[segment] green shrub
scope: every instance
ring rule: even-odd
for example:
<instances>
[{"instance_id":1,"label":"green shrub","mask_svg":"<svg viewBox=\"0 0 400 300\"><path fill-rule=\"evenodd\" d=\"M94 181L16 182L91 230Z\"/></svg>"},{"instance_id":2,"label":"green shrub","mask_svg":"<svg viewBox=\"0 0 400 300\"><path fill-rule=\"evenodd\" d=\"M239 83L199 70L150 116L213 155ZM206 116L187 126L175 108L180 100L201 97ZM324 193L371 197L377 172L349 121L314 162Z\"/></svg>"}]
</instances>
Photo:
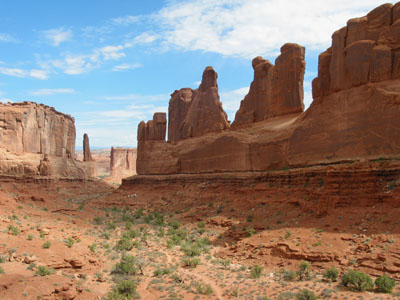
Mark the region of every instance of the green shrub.
<instances>
[{"instance_id":1,"label":"green shrub","mask_svg":"<svg viewBox=\"0 0 400 300\"><path fill-rule=\"evenodd\" d=\"M123 251L129 251L133 249L133 247L137 246L138 244L138 242L136 241L131 240L131 239L126 237L122 237L118 242L116 246L115 247L116 250Z\"/></svg>"},{"instance_id":2,"label":"green shrub","mask_svg":"<svg viewBox=\"0 0 400 300\"><path fill-rule=\"evenodd\" d=\"M33 236L34 235L30 234L27 236L27 240L31 241L32 239L33 241Z\"/></svg>"},{"instance_id":3,"label":"green shrub","mask_svg":"<svg viewBox=\"0 0 400 300\"><path fill-rule=\"evenodd\" d=\"M193 258L187 257L182 259L182 264L183 262L184 266L193 268L197 267L200 263L200 259L198 258Z\"/></svg>"},{"instance_id":4,"label":"green shrub","mask_svg":"<svg viewBox=\"0 0 400 300\"><path fill-rule=\"evenodd\" d=\"M284 270L283 273L283 279L286 281L294 281L296 277L296 272L292 270Z\"/></svg>"},{"instance_id":5,"label":"green shrub","mask_svg":"<svg viewBox=\"0 0 400 300\"><path fill-rule=\"evenodd\" d=\"M114 268L112 272L112 273L130 275L136 275L138 272L138 270L136 266L136 261L135 257L127 255L122 257L120 263L117 263Z\"/></svg>"},{"instance_id":6,"label":"green shrub","mask_svg":"<svg viewBox=\"0 0 400 300\"><path fill-rule=\"evenodd\" d=\"M306 289L302 289L299 293L296 294L296 299L299 300L317 300L317 298L315 294L313 292Z\"/></svg>"},{"instance_id":7,"label":"green shrub","mask_svg":"<svg viewBox=\"0 0 400 300\"><path fill-rule=\"evenodd\" d=\"M375 284L377 288L377 292L386 293L392 293L395 285L395 281L391 278L386 275L385 275L378 277L375 282Z\"/></svg>"},{"instance_id":8,"label":"green shrub","mask_svg":"<svg viewBox=\"0 0 400 300\"><path fill-rule=\"evenodd\" d=\"M201 283L196 283L196 289L197 293L206 295L210 295L213 294L213 291L210 285Z\"/></svg>"},{"instance_id":9,"label":"green shrub","mask_svg":"<svg viewBox=\"0 0 400 300\"><path fill-rule=\"evenodd\" d=\"M311 267L309 262L305 261L301 261L299 268L297 272L298 279L301 281L304 280L309 280L311 276Z\"/></svg>"},{"instance_id":10,"label":"green shrub","mask_svg":"<svg viewBox=\"0 0 400 300\"><path fill-rule=\"evenodd\" d=\"M256 234L256 230L253 228L247 228L246 231L246 235L247 237L251 237L252 235Z\"/></svg>"},{"instance_id":11,"label":"green shrub","mask_svg":"<svg viewBox=\"0 0 400 300\"><path fill-rule=\"evenodd\" d=\"M135 283L131 280L125 280L120 282L119 282L107 296L106 300L126 300L134 298L136 299L139 298L138 293L137 295L136 287Z\"/></svg>"},{"instance_id":12,"label":"green shrub","mask_svg":"<svg viewBox=\"0 0 400 300\"><path fill-rule=\"evenodd\" d=\"M154 276L158 277L160 276L172 274L170 273L172 272L170 268L158 268L153 272Z\"/></svg>"},{"instance_id":13,"label":"green shrub","mask_svg":"<svg viewBox=\"0 0 400 300\"><path fill-rule=\"evenodd\" d=\"M4 269L0 266L0 274L4 274L5 273Z\"/></svg>"},{"instance_id":14,"label":"green shrub","mask_svg":"<svg viewBox=\"0 0 400 300\"><path fill-rule=\"evenodd\" d=\"M51 245L51 242L50 241L46 241L46 242L42 244L42 248L45 249L49 249Z\"/></svg>"},{"instance_id":15,"label":"green shrub","mask_svg":"<svg viewBox=\"0 0 400 300\"><path fill-rule=\"evenodd\" d=\"M372 280L370 276L361 272L353 270L350 270L349 272L343 275L342 280L342 285L356 291L366 291L372 289L374 285Z\"/></svg>"},{"instance_id":16,"label":"green shrub","mask_svg":"<svg viewBox=\"0 0 400 300\"><path fill-rule=\"evenodd\" d=\"M75 240L71 237L70 237L65 241L65 245L69 248L71 248L75 242Z\"/></svg>"},{"instance_id":17,"label":"green shrub","mask_svg":"<svg viewBox=\"0 0 400 300\"><path fill-rule=\"evenodd\" d=\"M326 280L330 280L331 281L336 282L338 277L339 271L334 267L333 267L326 270L325 271L323 275L323 276Z\"/></svg>"},{"instance_id":18,"label":"green shrub","mask_svg":"<svg viewBox=\"0 0 400 300\"><path fill-rule=\"evenodd\" d=\"M15 236L16 236L20 234L20 232L19 228L13 225L9 225L8 228L8 232Z\"/></svg>"},{"instance_id":19,"label":"green shrub","mask_svg":"<svg viewBox=\"0 0 400 300\"><path fill-rule=\"evenodd\" d=\"M51 271L44 266L39 266L35 272L35 275L43 276L47 276L51 274Z\"/></svg>"},{"instance_id":20,"label":"green shrub","mask_svg":"<svg viewBox=\"0 0 400 300\"><path fill-rule=\"evenodd\" d=\"M263 267L258 265L257 265L253 267L251 271L251 278L256 279L256 278L260 278L263 271Z\"/></svg>"},{"instance_id":21,"label":"green shrub","mask_svg":"<svg viewBox=\"0 0 400 300\"><path fill-rule=\"evenodd\" d=\"M182 246L181 247L181 252L182 250L185 254L185 255L190 257L199 256L201 255L201 248L194 244L186 244Z\"/></svg>"}]
</instances>

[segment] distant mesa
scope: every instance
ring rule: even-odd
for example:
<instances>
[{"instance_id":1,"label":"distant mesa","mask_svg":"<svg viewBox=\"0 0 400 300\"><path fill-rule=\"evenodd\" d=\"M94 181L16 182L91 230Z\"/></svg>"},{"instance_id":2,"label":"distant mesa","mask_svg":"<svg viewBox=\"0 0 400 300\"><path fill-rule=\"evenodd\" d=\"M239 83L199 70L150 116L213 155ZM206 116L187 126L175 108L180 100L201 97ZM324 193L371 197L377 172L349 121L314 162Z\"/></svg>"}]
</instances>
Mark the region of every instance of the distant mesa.
<instances>
[{"instance_id":1,"label":"distant mesa","mask_svg":"<svg viewBox=\"0 0 400 300\"><path fill-rule=\"evenodd\" d=\"M313 80L313 102L308 110L304 112L303 95L303 85L305 66L305 48L291 43L283 45L274 65L260 56L253 59L254 78L248 93L242 101L231 126L228 122L218 95L217 73L210 66L204 70L201 84L198 89L183 88L172 93L168 111L168 121L164 113L156 113L151 121L140 123L138 130L137 174L168 174L263 171L292 167L300 167L339 162L370 159L381 157L399 157L400 151L400 3L381 5L363 17L349 20L345 27L335 32L332 37L332 46L319 56L318 77ZM164 140L168 125L168 141Z\"/></svg>"}]
</instances>

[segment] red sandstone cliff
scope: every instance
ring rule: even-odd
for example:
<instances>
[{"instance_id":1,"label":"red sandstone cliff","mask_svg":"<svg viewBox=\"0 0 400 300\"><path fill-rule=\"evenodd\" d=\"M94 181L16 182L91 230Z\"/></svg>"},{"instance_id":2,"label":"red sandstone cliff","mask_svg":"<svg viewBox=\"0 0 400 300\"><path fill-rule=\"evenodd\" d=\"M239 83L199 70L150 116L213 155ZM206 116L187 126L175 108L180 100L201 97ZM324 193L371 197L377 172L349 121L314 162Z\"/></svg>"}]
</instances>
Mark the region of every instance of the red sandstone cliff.
<instances>
[{"instance_id":1,"label":"red sandstone cliff","mask_svg":"<svg viewBox=\"0 0 400 300\"><path fill-rule=\"evenodd\" d=\"M331 47L319 56L318 76L313 82L313 93L314 101L309 109L303 113L303 101L304 48L293 44L283 45L275 66L260 57L253 60L255 75L249 93L243 101L231 129L224 122L224 118L214 119L207 123L204 116L220 116L223 112L220 105L193 105L198 91L183 89L172 94L169 110L169 140L144 138L139 128L137 170L138 174L160 174L262 171L275 169L371 159L382 157L400 157L400 2L395 5L385 4L375 9L364 17L350 20L346 26L333 34ZM206 77L212 88L211 99L217 99L218 91L212 76ZM150 127L143 122L141 128Z\"/></svg>"},{"instance_id":2,"label":"red sandstone cliff","mask_svg":"<svg viewBox=\"0 0 400 300\"><path fill-rule=\"evenodd\" d=\"M131 176L136 174L136 161L137 153L136 149L132 148L119 148L121 147L116 148L112 147L111 149L110 164L111 176L115 177L119 177L121 178Z\"/></svg>"},{"instance_id":3,"label":"red sandstone cliff","mask_svg":"<svg viewBox=\"0 0 400 300\"><path fill-rule=\"evenodd\" d=\"M70 115L63 114L50 107L44 105L31 102L22 102L24 103L0 104L0 173L11 175L30 175L63 176L70 176L78 178L84 178L91 176L91 172L87 166L74 160L75 152L75 140L76 134L74 120Z\"/></svg>"},{"instance_id":4,"label":"red sandstone cliff","mask_svg":"<svg viewBox=\"0 0 400 300\"><path fill-rule=\"evenodd\" d=\"M303 99L303 84L305 68L305 48L296 44L285 44L281 49L281 55L276 59L275 66L267 60L260 57L253 58L252 64L254 71L254 79L251 84L249 92L241 103L240 107L236 114L235 119L232 125L234 127L239 125L252 123L262 121L268 118L296 113L303 112L304 108Z\"/></svg>"}]
</instances>

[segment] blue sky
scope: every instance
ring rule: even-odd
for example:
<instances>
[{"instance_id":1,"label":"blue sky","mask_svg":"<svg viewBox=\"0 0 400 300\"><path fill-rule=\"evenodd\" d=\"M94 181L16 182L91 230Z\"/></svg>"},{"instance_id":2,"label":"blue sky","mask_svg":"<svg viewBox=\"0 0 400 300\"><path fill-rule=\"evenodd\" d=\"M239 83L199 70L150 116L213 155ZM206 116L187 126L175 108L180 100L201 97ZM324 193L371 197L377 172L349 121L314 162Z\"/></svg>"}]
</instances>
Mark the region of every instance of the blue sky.
<instances>
[{"instance_id":1,"label":"blue sky","mask_svg":"<svg viewBox=\"0 0 400 300\"><path fill-rule=\"evenodd\" d=\"M0 9L0 101L7 102L33 101L46 104L75 117L77 132L77 147L81 146L83 133L89 133L91 147L136 146L137 124L142 120L150 119L155 111L167 111L170 94L175 90L184 87L197 88L204 68L210 64L217 71L221 101L231 121L241 101L247 92L253 76L251 58L260 55L273 62L284 42L296 42L306 47L305 103L307 108L311 102L310 82L316 76L318 54L330 46L332 33L345 25L349 18L361 16L384 2L375 0L195 0L188 1L83 0L14 0L1 2Z\"/></svg>"}]
</instances>

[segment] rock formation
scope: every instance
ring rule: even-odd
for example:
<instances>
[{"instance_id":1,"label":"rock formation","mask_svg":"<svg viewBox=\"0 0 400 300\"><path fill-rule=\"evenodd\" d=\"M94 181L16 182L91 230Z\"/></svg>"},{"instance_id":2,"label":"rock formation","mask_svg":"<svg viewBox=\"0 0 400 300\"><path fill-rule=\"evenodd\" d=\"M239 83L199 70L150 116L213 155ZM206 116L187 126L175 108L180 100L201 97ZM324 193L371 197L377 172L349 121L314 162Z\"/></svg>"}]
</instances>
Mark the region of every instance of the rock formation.
<instances>
[{"instance_id":1,"label":"rock formation","mask_svg":"<svg viewBox=\"0 0 400 300\"><path fill-rule=\"evenodd\" d=\"M214 132L218 132L226 129L230 127L226 114L223 109L218 95L217 74L212 67L208 67L203 71L202 81L198 89L194 90L187 88L176 91L171 95L171 99L169 105L168 136L168 141L175 143L182 139L201 136L207 133Z\"/></svg>"},{"instance_id":2,"label":"rock formation","mask_svg":"<svg viewBox=\"0 0 400 300\"><path fill-rule=\"evenodd\" d=\"M293 165L301 165L382 156L395 156L400 154L400 75L399 71L400 61L400 20L399 16L400 2L395 5L385 4L371 11L367 16L349 20L347 26L335 32L332 37L332 46L319 56L318 76L313 82L313 95L314 101L299 121L295 130L289 141L288 153L289 163Z\"/></svg>"},{"instance_id":3,"label":"rock formation","mask_svg":"<svg viewBox=\"0 0 400 300\"><path fill-rule=\"evenodd\" d=\"M192 100L189 107L183 122L181 136L182 138L197 137L212 132L218 132L229 128L230 126L227 120L227 116L223 109L218 95L217 74L212 67L208 67L203 71L202 81L198 89L192 92Z\"/></svg>"},{"instance_id":4,"label":"rock formation","mask_svg":"<svg viewBox=\"0 0 400 300\"><path fill-rule=\"evenodd\" d=\"M120 147L116 148L112 147L111 149L110 164L111 176L116 177L126 177L131 176L136 174L136 159L137 153L136 149L132 148L122 148Z\"/></svg>"},{"instance_id":5,"label":"rock formation","mask_svg":"<svg viewBox=\"0 0 400 300\"><path fill-rule=\"evenodd\" d=\"M167 122L165 113L155 113L153 117L153 120L150 120L146 123L142 121L139 125L138 128L138 141L162 140L165 140L166 132L166 124Z\"/></svg>"},{"instance_id":6,"label":"rock formation","mask_svg":"<svg viewBox=\"0 0 400 300\"><path fill-rule=\"evenodd\" d=\"M187 114L192 101L193 94L193 90L189 88L183 88L183 89L176 91L171 95L171 99L169 103L168 118L168 140L172 143L176 143L183 138L182 135L184 121Z\"/></svg>"},{"instance_id":7,"label":"rock formation","mask_svg":"<svg viewBox=\"0 0 400 300\"><path fill-rule=\"evenodd\" d=\"M36 153L47 154L62 157L74 157L75 149L75 129L74 120L71 116L57 112L54 108L30 102L25 102L21 103L5 104L0 105L0 141L1 145L4 149L18 153Z\"/></svg>"},{"instance_id":8,"label":"rock formation","mask_svg":"<svg viewBox=\"0 0 400 300\"><path fill-rule=\"evenodd\" d=\"M15 175L40 175L62 177L86 178L92 176L91 169L87 165L74 160L75 154L75 140L76 134L74 120L71 116L60 113L53 108L44 105L31 102L24 102L20 103L0 104L0 174Z\"/></svg>"},{"instance_id":9,"label":"rock formation","mask_svg":"<svg viewBox=\"0 0 400 300\"><path fill-rule=\"evenodd\" d=\"M83 161L88 162L93 160L92 157L90 149L89 140L89 138L87 134L85 133L83 137Z\"/></svg>"},{"instance_id":10,"label":"rock formation","mask_svg":"<svg viewBox=\"0 0 400 300\"><path fill-rule=\"evenodd\" d=\"M253 58L252 64L254 71L254 79L251 84L249 92L241 102L240 108L236 114L235 119L232 125L234 127L239 125L263 121L268 118L290 114L303 112L304 108L303 99L303 84L305 68L305 48L296 44L285 44L281 49L281 55L276 59L275 66L267 60L260 57Z\"/></svg>"},{"instance_id":11,"label":"rock formation","mask_svg":"<svg viewBox=\"0 0 400 300\"><path fill-rule=\"evenodd\" d=\"M331 47L319 56L318 76L313 82L313 103L307 111L303 113L303 94L302 85L304 70L304 48L294 44L283 45L275 66L260 57L253 59L253 65L255 74L249 93L242 102L230 129L218 100L216 73L210 68L206 69L199 90L182 89L172 94L169 110L169 142L162 139L144 139L139 129L137 169L138 174L164 174L262 171L364 160L373 160L381 157L400 158L400 2L395 5L385 4L371 11L367 16L350 20L346 26L333 34ZM142 131L150 125L143 123L141 125Z\"/></svg>"}]
</instances>

